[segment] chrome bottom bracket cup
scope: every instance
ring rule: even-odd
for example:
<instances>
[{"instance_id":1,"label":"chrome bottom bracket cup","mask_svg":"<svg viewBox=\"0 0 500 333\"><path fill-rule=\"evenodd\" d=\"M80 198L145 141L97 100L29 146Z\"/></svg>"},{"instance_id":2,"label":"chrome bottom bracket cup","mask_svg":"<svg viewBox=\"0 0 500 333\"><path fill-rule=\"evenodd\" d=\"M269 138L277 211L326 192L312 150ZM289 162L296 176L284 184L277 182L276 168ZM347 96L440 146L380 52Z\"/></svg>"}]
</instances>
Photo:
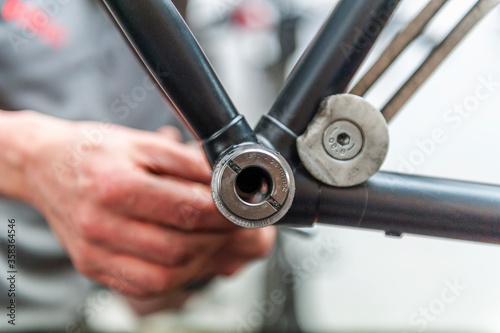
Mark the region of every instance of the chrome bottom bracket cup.
<instances>
[{"instance_id":1,"label":"chrome bottom bracket cup","mask_svg":"<svg viewBox=\"0 0 500 333\"><path fill-rule=\"evenodd\" d=\"M260 145L242 145L225 154L214 169L211 185L213 199L218 209L224 216L237 225L248 228L258 228L272 225L281 219L291 206L295 192L295 184L292 170L287 161L277 152Z\"/></svg>"}]
</instances>

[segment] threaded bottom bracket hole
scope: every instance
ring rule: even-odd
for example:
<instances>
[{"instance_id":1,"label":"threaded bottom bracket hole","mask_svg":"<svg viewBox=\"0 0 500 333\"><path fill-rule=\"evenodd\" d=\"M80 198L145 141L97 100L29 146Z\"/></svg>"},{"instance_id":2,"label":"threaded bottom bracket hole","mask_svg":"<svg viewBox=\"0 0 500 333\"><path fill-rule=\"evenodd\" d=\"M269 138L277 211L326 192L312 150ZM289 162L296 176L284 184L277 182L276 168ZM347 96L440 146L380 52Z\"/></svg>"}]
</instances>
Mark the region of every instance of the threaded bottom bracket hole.
<instances>
[{"instance_id":1,"label":"threaded bottom bracket hole","mask_svg":"<svg viewBox=\"0 0 500 333\"><path fill-rule=\"evenodd\" d=\"M260 167L255 166L251 166L244 169L237 175L235 183L235 192L242 201L248 204L260 204L266 200L272 191L272 180L268 171Z\"/></svg>"}]
</instances>

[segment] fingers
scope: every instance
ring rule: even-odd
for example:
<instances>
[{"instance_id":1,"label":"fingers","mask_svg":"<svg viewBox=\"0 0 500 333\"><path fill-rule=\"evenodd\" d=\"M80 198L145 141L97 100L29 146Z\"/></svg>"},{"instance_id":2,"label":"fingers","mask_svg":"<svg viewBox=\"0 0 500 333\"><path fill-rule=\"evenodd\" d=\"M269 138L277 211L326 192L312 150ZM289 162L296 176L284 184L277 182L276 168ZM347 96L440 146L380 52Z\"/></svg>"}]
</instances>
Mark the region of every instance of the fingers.
<instances>
[{"instance_id":1,"label":"fingers","mask_svg":"<svg viewBox=\"0 0 500 333\"><path fill-rule=\"evenodd\" d=\"M233 258L228 256L225 259L223 254L218 258L219 260L215 264L215 271L217 275L225 276L228 277L234 275L249 263L249 259Z\"/></svg>"},{"instance_id":2,"label":"fingers","mask_svg":"<svg viewBox=\"0 0 500 333\"><path fill-rule=\"evenodd\" d=\"M141 166L155 174L164 175L170 175L206 184L210 184L211 179L210 168L205 156L203 152L198 148L172 140L165 140L162 136L161 140L157 135L148 135L142 137L137 147L137 153L136 157L137 161Z\"/></svg>"},{"instance_id":3,"label":"fingers","mask_svg":"<svg viewBox=\"0 0 500 333\"><path fill-rule=\"evenodd\" d=\"M84 275L126 295L137 297L149 297L163 294L176 290L181 289L190 282L199 278L201 272L211 269L209 260L206 260L210 254L206 254L200 255L198 259L186 267L167 267L147 262L135 257L111 252L95 246L94 248L87 252L87 263L82 270L82 266L77 267ZM88 261L92 257L92 262Z\"/></svg>"},{"instance_id":4,"label":"fingers","mask_svg":"<svg viewBox=\"0 0 500 333\"><path fill-rule=\"evenodd\" d=\"M145 223L121 217L116 215L103 212L98 216L81 217L76 227L79 236L92 243L109 249L115 252L131 255L146 261L168 267L185 266L195 259L199 253L204 253L214 248L221 248L227 241L227 236L223 234L211 233L189 233L153 224Z\"/></svg>"},{"instance_id":5,"label":"fingers","mask_svg":"<svg viewBox=\"0 0 500 333\"><path fill-rule=\"evenodd\" d=\"M255 229L257 230L241 229L220 235L212 234L189 234L175 230L167 230L160 226L134 221L115 221L109 216L103 216L107 219L98 224L85 223L76 230L80 235L74 242L67 245L74 264L81 273L124 294L136 297L149 297L184 287L193 281L204 280L219 274L231 275L251 260L268 255L273 245L276 232L275 228Z\"/></svg>"},{"instance_id":6,"label":"fingers","mask_svg":"<svg viewBox=\"0 0 500 333\"><path fill-rule=\"evenodd\" d=\"M149 296L147 292L139 288L132 285L126 280L122 280L119 275L114 274L107 272L96 273L91 276L86 274L86 276L94 281L103 285L123 295L131 297L140 298L145 298Z\"/></svg>"},{"instance_id":7,"label":"fingers","mask_svg":"<svg viewBox=\"0 0 500 333\"><path fill-rule=\"evenodd\" d=\"M108 174L101 174L101 180L96 180L100 183L95 185L99 190L92 192L97 204L133 219L151 222L187 231L210 231L215 232L227 230L235 230L236 226L223 217L213 203L209 186L168 176L155 176L144 173L131 172L127 174L120 174L111 170Z\"/></svg>"},{"instance_id":8,"label":"fingers","mask_svg":"<svg viewBox=\"0 0 500 333\"><path fill-rule=\"evenodd\" d=\"M266 227L268 228L256 229L242 229L235 233L228 243L217 252L214 258L216 274L219 274L228 276L232 275L244 266L251 260L260 258L264 258L270 255L275 243L277 233L277 229L274 227Z\"/></svg>"},{"instance_id":9,"label":"fingers","mask_svg":"<svg viewBox=\"0 0 500 333\"><path fill-rule=\"evenodd\" d=\"M187 301L191 296L193 292L182 290L174 291L168 293L168 295L162 295L146 299L140 299L132 297L127 297L127 302L133 309L135 313L141 316L156 313L163 310L171 310L180 309Z\"/></svg>"},{"instance_id":10,"label":"fingers","mask_svg":"<svg viewBox=\"0 0 500 333\"><path fill-rule=\"evenodd\" d=\"M160 134L164 136L168 139L179 142L183 141L182 140L182 133L176 127L172 126L163 126L159 128L158 127L157 132Z\"/></svg>"},{"instance_id":11,"label":"fingers","mask_svg":"<svg viewBox=\"0 0 500 333\"><path fill-rule=\"evenodd\" d=\"M234 233L229 242L224 247L221 252L229 253L233 256L237 256L241 258L263 258L268 256L271 252L275 243L277 232L276 227L269 227L258 229L241 229Z\"/></svg>"}]
</instances>

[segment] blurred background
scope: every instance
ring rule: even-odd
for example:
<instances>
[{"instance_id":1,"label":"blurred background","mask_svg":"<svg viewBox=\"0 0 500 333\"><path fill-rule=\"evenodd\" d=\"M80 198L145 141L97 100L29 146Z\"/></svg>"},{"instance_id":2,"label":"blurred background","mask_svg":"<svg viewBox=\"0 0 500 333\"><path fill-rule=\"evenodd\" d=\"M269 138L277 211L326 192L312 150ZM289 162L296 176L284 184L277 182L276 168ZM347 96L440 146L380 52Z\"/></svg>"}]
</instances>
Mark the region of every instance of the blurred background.
<instances>
[{"instance_id":1,"label":"blurred background","mask_svg":"<svg viewBox=\"0 0 500 333\"><path fill-rule=\"evenodd\" d=\"M405 235L401 238L388 237L381 232L318 225L306 235L284 231L280 237L281 251L268 260L256 262L233 277L217 280L191 299L184 310L137 317L120 298L106 290L97 290L86 302L85 311L93 329L103 332L277 332L278 328L290 332L441 332L500 332L500 246ZM465 39L393 120L390 125L391 145L383 170L497 184L500 184L500 8L496 8ZM330 0L190 0L187 12L188 22L207 54L238 109L254 126L263 113L268 111L284 79L337 2ZM430 25L365 97L376 106L381 107L451 29L474 4L474 0L450 0ZM393 37L427 4L426 0L403 0L360 72L366 71ZM473 106L465 104L481 85L492 92ZM436 128L445 133L443 142L435 142L432 149L422 149L422 142L428 142ZM284 295L276 291L287 285L288 300L282 303Z\"/></svg>"}]
</instances>

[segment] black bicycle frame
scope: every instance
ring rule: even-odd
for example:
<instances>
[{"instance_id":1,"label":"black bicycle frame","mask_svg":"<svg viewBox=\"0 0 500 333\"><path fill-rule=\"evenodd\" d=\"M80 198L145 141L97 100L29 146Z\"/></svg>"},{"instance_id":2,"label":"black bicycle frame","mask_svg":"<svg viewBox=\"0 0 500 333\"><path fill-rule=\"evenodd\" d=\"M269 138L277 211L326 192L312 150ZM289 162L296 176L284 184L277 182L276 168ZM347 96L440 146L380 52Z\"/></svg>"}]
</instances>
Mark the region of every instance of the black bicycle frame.
<instances>
[{"instance_id":1,"label":"black bicycle frame","mask_svg":"<svg viewBox=\"0 0 500 333\"><path fill-rule=\"evenodd\" d=\"M255 134L245 120L236 110L194 37L174 5L171 1L157 0L144 0L139 1L127 0L105 1L105 3L123 32L144 64L157 82L164 94L189 126L193 133L203 142L205 151L212 166L219 155L233 145L245 142L257 142Z\"/></svg>"},{"instance_id":2,"label":"black bicycle frame","mask_svg":"<svg viewBox=\"0 0 500 333\"><path fill-rule=\"evenodd\" d=\"M262 118L254 133L234 107L192 34L171 2L166 0L103 0L105 4L137 53L165 94L188 124L195 135L202 141L209 160L212 166L224 152L237 144L258 142L278 150L289 162L295 170L296 192L292 208L279 223L284 225L305 226L320 223L384 230L391 235L409 233L493 243L500 243L500 187L489 185L381 172L363 184L352 188L336 188L325 185L313 178L303 169L297 156L295 139L302 134L316 113L321 100L329 95L345 92L346 88L397 5L399 0L345 0L341 1L290 75L270 113Z\"/></svg>"}]
</instances>

